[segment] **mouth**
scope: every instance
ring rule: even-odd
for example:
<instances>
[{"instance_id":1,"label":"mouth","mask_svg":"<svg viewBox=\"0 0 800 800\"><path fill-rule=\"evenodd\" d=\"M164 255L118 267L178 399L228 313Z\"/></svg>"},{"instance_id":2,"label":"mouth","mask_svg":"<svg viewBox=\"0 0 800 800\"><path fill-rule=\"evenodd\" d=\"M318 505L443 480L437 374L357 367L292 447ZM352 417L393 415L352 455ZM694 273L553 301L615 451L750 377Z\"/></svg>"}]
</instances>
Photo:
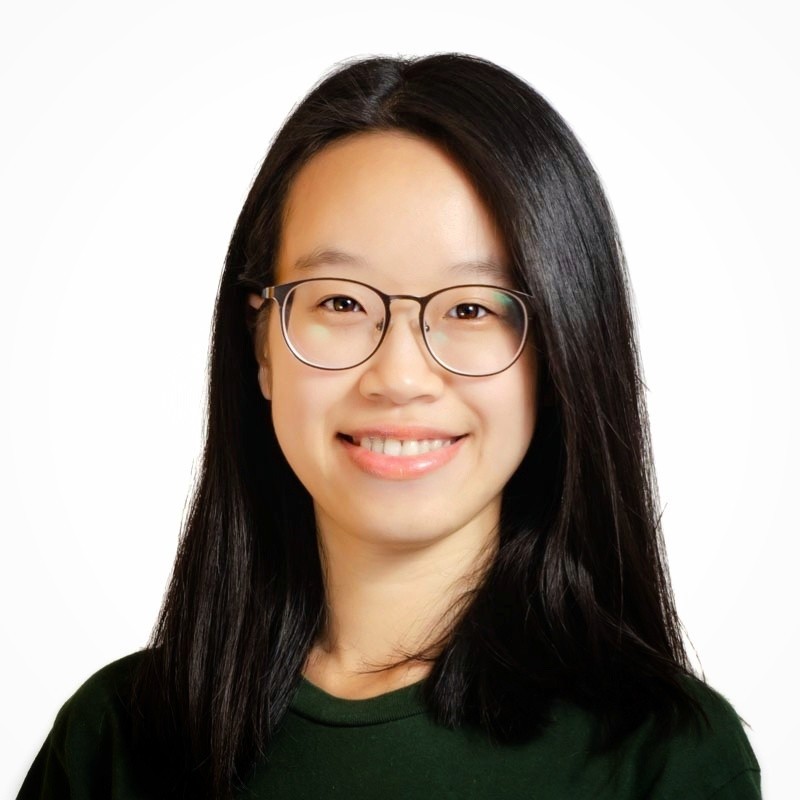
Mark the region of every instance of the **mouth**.
<instances>
[{"instance_id":1,"label":"mouth","mask_svg":"<svg viewBox=\"0 0 800 800\"><path fill-rule=\"evenodd\" d=\"M448 438L429 438L401 439L376 435L366 436L355 436L338 432L337 437L357 447L373 453L399 457L410 457L422 455L446 448L465 438L466 434Z\"/></svg>"},{"instance_id":2,"label":"mouth","mask_svg":"<svg viewBox=\"0 0 800 800\"><path fill-rule=\"evenodd\" d=\"M438 471L457 458L469 434L449 436L450 431L413 428L404 430L384 431L372 429L347 434L339 433L336 438L340 443L346 456L355 467L373 478L394 481L405 481L419 478Z\"/></svg>"}]
</instances>

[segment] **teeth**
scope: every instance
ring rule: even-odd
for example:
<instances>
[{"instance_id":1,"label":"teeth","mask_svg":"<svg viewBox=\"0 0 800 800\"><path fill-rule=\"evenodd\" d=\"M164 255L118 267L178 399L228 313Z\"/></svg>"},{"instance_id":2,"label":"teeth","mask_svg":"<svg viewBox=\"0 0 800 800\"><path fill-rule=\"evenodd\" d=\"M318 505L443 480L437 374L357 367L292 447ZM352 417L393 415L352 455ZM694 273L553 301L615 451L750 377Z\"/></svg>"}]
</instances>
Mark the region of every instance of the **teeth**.
<instances>
[{"instance_id":1,"label":"teeth","mask_svg":"<svg viewBox=\"0 0 800 800\"><path fill-rule=\"evenodd\" d=\"M358 445L373 452L396 456L412 456L427 453L451 444L457 440L453 439L413 440L401 440L389 438L373 437L364 437L360 441L355 440Z\"/></svg>"},{"instance_id":2,"label":"teeth","mask_svg":"<svg viewBox=\"0 0 800 800\"><path fill-rule=\"evenodd\" d=\"M402 447L402 443L400 440L392 439L385 439L383 446L383 452L384 454L397 456L401 454Z\"/></svg>"},{"instance_id":3,"label":"teeth","mask_svg":"<svg viewBox=\"0 0 800 800\"><path fill-rule=\"evenodd\" d=\"M403 441L400 454L405 456L414 455L418 455L419 453L420 442L413 440Z\"/></svg>"}]
</instances>

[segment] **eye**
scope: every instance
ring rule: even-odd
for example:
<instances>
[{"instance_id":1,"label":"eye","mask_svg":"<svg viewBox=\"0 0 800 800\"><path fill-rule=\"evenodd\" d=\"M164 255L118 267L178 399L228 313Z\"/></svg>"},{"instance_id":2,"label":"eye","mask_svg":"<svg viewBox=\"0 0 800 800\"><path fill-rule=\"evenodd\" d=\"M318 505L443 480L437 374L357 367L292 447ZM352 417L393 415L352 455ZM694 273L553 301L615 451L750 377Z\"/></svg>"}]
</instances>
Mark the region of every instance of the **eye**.
<instances>
[{"instance_id":1,"label":"eye","mask_svg":"<svg viewBox=\"0 0 800 800\"><path fill-rule=\"evenodd\" d=\"M450 311L447 316L455 317L459 319L479 319L491 313L485 307L477 303L460 303L453 307Z\"/></svg>"},{"instance_id":2,"label":"eye","mask_svg":"<svg viewBox=\"0 0 800 800\"><path fill-rule=\"evenodd\" d=\"M353 298L346 296L334 296L323 301L319 304L327 310L335 312L350 312L359 310L364 311L363 307Z\"/></svg>"}]
</instances>

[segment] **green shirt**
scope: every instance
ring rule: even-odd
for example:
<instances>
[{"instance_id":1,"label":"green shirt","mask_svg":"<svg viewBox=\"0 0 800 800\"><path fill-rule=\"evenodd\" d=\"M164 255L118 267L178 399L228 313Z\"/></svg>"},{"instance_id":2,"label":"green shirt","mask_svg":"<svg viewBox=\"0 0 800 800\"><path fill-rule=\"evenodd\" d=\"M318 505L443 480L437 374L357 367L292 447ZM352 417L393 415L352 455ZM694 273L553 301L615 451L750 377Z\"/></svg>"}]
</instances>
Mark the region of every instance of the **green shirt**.
<instances>
[{"instance_id":1,"label":"green shirt","mask_svg":"<svg viewBox=\"0 0 800 800\"><path fill-rule=\"evenodd\" d=\"M369 699L351 700L334 697L303 678L266 759L256 766L242 798L344 798L348 800L404 798L558 800L645 798L649 800L748 800L761 797L759 766L735 710L717 693L698 681L696 690L712 726L701 735L689 730L662 744L655 741L650 723L644 724L625 740L615 755L593 756L588 746L597 722L587 713L567 704L555 705L553 721L542 736L521 746L496 746L478 730L450 730L435 724L426 711L419 691L421 682ZM120 800L169 796L168 788L151 765L138 758L130 746L129 721L122 702L138 654L134 654L106 666L88 680L63 706L22 787L18 799L53 798Z\"/></svg>"}]
</instances>

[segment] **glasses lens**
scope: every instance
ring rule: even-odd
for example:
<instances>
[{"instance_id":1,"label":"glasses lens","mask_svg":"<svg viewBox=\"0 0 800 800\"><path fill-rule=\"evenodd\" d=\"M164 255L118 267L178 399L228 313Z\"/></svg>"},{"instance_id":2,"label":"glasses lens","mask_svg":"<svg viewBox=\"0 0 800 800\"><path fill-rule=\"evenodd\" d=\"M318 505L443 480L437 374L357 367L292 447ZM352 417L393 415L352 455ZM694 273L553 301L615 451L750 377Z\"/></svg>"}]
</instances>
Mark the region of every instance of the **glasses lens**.
<instances>
[{"instance_id":1,"label":"glasses lens","mask_svg":"<svg viewBox=\"0 0 800 800\"><path fill-rule=\"evenodd\" d=\"M435 296L427 306L425 316L426 339L433 355L447 368L458 373L477 376L494 374L503 370L512 364L523 348L527 331L527 314L522 301L514 295L494 287L484 286L467 286L448 289Z\"/></svg>"},{"instance_id":2,"label":"glasses lens","mask_svg":"<svg viewBox=\"0 0 800 800\"><path fill-rule=\"evenodd\" d=\"M290 346L300 358L311 365L332 369L343 369L356 365L370 356L379 342L385 322L385 308L380 296L368 287L346 280L318 279L302 283L292 289L283 305L283 322Z\"/></svg>"}]
</instances>

